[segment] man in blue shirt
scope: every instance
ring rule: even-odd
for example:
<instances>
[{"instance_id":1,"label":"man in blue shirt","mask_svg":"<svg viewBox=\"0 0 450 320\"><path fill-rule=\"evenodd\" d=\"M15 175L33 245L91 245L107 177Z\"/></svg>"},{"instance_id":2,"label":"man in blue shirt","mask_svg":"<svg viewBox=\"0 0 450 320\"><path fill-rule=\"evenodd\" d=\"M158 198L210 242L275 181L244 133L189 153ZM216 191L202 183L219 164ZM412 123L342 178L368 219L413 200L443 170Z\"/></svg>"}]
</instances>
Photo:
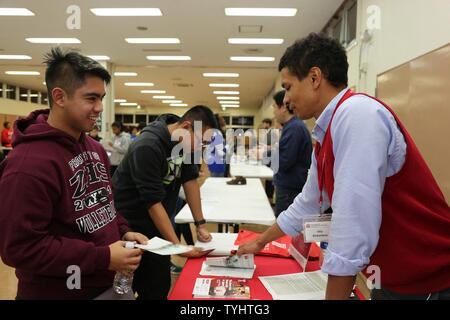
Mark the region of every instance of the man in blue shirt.
<instances>
[{"instance_id":1,"label":"man in blue shirt","mask_svg":"<svg viewBox=\"0 0 450 320\"><path fill-rule=\"evenodd\" d=\"M283 90L275 94L273 98L275 102L274 107L274 116L283 126L278 148L279 156L279 168L274 177L274 183L276 190L275 214L278 218L279 214L287 209L301 191L306 181L309 168L311 164L312 143L310 135L303 121L294 115L294 111L284 102L285 91Z\"/></svg>"}]
</instances>

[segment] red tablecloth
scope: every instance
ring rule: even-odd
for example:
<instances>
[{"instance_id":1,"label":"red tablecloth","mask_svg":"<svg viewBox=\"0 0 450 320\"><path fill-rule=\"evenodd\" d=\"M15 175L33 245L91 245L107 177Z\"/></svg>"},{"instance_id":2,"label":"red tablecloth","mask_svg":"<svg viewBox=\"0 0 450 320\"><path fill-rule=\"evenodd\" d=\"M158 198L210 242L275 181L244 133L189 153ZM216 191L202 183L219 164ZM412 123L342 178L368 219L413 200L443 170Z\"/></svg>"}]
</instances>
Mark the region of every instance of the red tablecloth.
<instances>
[{"instance_id":1,"label":"red tablecloth","mask_svg":"<svg viewBox=\"0 0 450 320\"><path fill-rule=\"evenodd\" d=\"M249 280L251 299L262 300L270 300L273 298L258 278L260 276L270 276L302 272L302 270L298 263L293 258L281 258L265 256L255 256L255 261L256 269L253 278ZM192 293L196 279L199 277L208 278L208 276L200 276L199 274L203 261L207 258L203 257L204 258L192 259L188 259L168 298L170 300L193 300ZM319 269L319 260L308 262L307 271L315 271ZM316 245L313 245L310 256L318 258L320 250Z\"/></svg>"}]
</instances>

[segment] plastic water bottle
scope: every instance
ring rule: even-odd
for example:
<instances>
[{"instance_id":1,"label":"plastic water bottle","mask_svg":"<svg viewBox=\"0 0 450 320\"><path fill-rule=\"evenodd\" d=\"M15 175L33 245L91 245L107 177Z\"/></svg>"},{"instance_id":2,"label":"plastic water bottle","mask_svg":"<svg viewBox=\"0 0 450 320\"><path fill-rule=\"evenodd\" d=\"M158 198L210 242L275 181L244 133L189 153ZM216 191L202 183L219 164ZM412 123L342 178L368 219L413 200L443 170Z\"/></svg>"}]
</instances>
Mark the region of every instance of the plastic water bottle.
<instances>
[{"instance_id":1,"label":"plastic water bottle","mask_svg":"<svg viewBox=\"0 0 450 320\"><path fill-rule=\"evenodd\" d=\"M122 295L127 293L131 291L132 290L133 276L134 276L133 272L126 273L116 272L114 280L113 288L115 293ZM125 247L126 248L134 248L134 243L132 242L126 242Z\"/></svg>"}]
</instances>

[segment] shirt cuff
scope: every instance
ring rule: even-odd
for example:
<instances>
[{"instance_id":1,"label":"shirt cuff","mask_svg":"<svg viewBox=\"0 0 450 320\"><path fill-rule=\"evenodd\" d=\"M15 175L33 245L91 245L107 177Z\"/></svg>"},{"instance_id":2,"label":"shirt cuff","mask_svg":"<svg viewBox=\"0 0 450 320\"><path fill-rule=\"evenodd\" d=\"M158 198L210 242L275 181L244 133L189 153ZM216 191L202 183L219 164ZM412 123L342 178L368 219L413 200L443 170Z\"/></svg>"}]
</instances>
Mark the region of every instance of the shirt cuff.
<instances>
[{"instance_id":1,"label":"shirt cuff","mask_svg":"<svg viewBox=\"0 0 450 320\"><path fill-rule=\"evenodd\" d=\"M343 257L334 253L329 250L327 250L325 255L324 262L321 269L325 273L330 275L341 276L354 276L358 274L362 270L363 270L368 263L360 259L355 259L351 260Z\"/></svg>"},{"instance_id":2,"label":"shirt cuff","mask_svg":"<svg viewBox=\"0 0 450 320\"><path fill-rule=\"evenodd\" d=\"M299 230L296 229L286 213L286 211L283 211L278 217L276 221L278 225L283 232L284 233L292 237L294 237L298 235L302 230L302 226L299 226Z\"/></svg>"}]
</instances>

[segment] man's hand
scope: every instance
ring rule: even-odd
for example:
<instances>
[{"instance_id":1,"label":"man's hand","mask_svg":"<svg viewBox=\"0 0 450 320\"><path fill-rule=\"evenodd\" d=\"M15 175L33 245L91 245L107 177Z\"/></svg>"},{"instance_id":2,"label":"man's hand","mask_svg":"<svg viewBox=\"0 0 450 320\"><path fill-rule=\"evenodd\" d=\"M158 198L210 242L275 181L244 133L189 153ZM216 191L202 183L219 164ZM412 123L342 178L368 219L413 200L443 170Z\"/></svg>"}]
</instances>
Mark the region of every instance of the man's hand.
<instances>
[{"instance_id":1,"label":"man's hand","mask_svg":"<svg viewBox=\"0 0 450 320\"><path fill-rule=\"evenodd\" d=\"M110 141L108 141L108 145L111 147L113 147L113 143Z\"/></svg>"},{"instance_id":2,"label":"man's hand","mask_svg":"<svg viewBox=\"0 0 450 320\"><path fill-rule=\"evenodd\" d=\"M132 272L137 269L141 260L142 252L140 249L135 249L125 248L125 241L117 241L109 246L110 252L110 259L109 270L117 271L123 273Z\"/></svg>"},{"instance_id":3,"label":"man's hand","mask_svg":"<svg viewBox=\"0 0 450 320\"><path fill-rule=\"evenodd\" d=\"M207 230L205 225L204 224L197 227L197 239L201 242L210 242L212 239L212 237L208 230Z\"/></svg>"},{"instance_id":4,"label":"man's hand","mask_svg":"<svg viewBox=\"0 0 450 320\"><path fill-rule=\"evenodd\" d=\"M252 241L251 241L239 246L239 248L236 254L239 256L243 255L244 254L252 253L255 254L263 249L265 245L257 239Z\"/></svg>"},{"instance_id":5,"label":"man's hand","mask_svg":"<svg viewBox=\"0 0 450 320\"><path fill-rule=\"evenodd\" d=\"M211 250L207 250L205 251L204 249L196 247L192 247L193 250L190 251L182 254L180 254L180 256L188 258L198 258L206 255L211 252Z\"/></svg>"},{"instance_id":6,"label":"man's hand","mask_svg":"<svg viewBox=\"0 0 450 320\"><path fill-rule=\"evenodd\" d=\"M140 233L134 232L129 232L125 233L122 239L125 241L134 241L140 244L147 244L147 243L149 239L144 235Z\"/></svg>"}]
</instances>

